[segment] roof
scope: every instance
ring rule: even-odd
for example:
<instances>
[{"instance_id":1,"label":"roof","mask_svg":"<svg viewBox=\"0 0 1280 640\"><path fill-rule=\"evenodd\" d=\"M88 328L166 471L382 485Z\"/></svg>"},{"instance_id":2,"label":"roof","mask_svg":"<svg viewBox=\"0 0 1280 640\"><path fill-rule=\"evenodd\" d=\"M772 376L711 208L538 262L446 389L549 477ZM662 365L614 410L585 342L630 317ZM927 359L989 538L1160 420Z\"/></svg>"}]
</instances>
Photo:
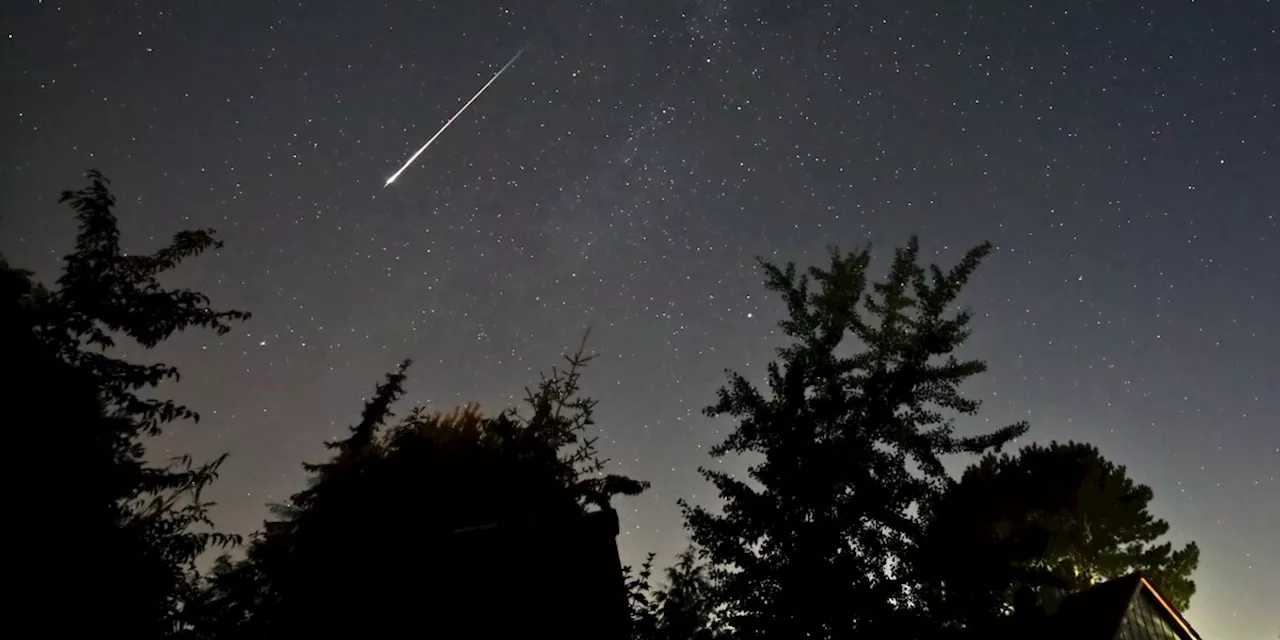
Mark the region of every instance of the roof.
<instances>
[{"instance_id":1,"label":"roof","mask_svg":"<svg viewBox=\"0 0 1280 640\"><path fill-rule=\"evenodd\" d=\"M1139 574L1135 573L1096 585L1086 590L1074 593L1062 600L1052 618L1054 626L1066 635L1082 638L1113 638L1139 586Z\"/></svg>"},{"instance_id":2,"label":"roof","mask_svg":"<svg viewBox=\"0 0 1280 640\"><path fill-rule=\"evenodd\" d=\"M1172 635L1181 640L1202 640L1198 634L1143 573L1136 572L1070 595L1063 600L1054 614L1049 617L1049 624L1057 636L1081 640L1162 640Z\"/></svg>"},{"instance_id":3,"label":"roof","mask_svg":"<svg viewBox=\"0 0 1280 640\"><path fill-rule=\"evenodd\" d=\"M553 532L559 534L567 532L590 536L613 538L620 533L619 519L615 510L608 509L589 512L569 519L560 518L543 521L517 521L495 522L452 529L451 534L474 534L484 532L500 532L510 534L528 535L532 532Z\"/></svg>"}]
</instances>

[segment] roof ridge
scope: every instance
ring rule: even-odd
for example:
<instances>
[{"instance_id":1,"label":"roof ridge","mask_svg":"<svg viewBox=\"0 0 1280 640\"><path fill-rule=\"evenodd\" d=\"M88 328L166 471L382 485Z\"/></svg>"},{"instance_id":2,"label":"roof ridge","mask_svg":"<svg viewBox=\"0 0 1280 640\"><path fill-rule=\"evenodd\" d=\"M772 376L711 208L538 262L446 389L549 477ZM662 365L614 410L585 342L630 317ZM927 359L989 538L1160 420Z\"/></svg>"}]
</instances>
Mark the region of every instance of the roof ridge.
<instances>
[{"instance_id":1,"label":"roof ridge","mask_svg":"<svg viewBox=\"0 0 1280 640\"><path fill-rule=\"evenodd\" d=\"M1146 573L1140 570L1132 574L1138 577L1140 585L1150 592L1161 606L1192 640L1202 640L1200 635L1195 631L1182 615L1168 600L1160 591Z\"/></svg>"}]
</instances>

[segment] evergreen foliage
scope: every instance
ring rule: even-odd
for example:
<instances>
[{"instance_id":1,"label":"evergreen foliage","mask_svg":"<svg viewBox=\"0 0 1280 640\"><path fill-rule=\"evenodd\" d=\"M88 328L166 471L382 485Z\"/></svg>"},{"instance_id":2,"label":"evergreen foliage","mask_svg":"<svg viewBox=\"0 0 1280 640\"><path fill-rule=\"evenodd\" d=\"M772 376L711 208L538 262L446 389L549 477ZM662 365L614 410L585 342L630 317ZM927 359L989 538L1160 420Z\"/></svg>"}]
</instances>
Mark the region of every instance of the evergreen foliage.
<instances>
[{"instance_id":1,"label":"evergreen foliage","mask_svg":"<svg viewBox=\"0 0 1280 640\"><path fill-rule=\"evenodd\" d=\"M182 231L154 255L132 255L123 250L108 179L91 170L86 188L61 195L79 222L75 246L52 290L0 258L0 323L20 449L46 458L26 466L35 531L30 546L42 564L30 583L36 620L56 620L58 635L264 640L285 637L483 636L487 618L507 615L513 625L552 613L573 624L607 601L556 577L553 562L586 554L569 525L649 485L607 470L592 437L595 401L581 393L586 341L526 394L524 405L487 417L475 404L444 414L415 408L394 422L411 362L407 360L377 384L354 425L327 446L329 459L304 466L308 484L273 511L240 560L224 555L202 576L195 562L205 551L241 542L214 529L204 494L226 456L201 464L184 455L157 465L145 445L173 421L198 420L197 413L153 391L179 372L165 364L139 364L115 347L119 339L150 348L189 328L225 334L248 313L215 310L201 292L163 287L160 276L219 245L211 230ZM1185 610L1194 593L1199 547L1161 542L1171 527L1148 512L1153 493L1087 443L1029 445L1014 454L993 454L1028 429L1023 422L971 437L956 434L954 416L977 414L981 404L960 394L962 382L987 370L984 362L958 358L972 315L956 305L962 290L992 246L975 246L951 269L919 265L919 244L915 238L894 253L887 277L872 281L870 246L847 253L832 248L826 268L762 263L766 286L787 305L781 329L790 340L767 369L764 389L733 371L706 414L736 421L711 455L749 457L748 478L701 468L723 501L718 513L680 501L692 544L653 586L654 554L637 568L589 578L588 591L617 578L618 619L630 614L632 640L891 637L924 638L972 637L1020 612L1044 609L1056 595L1137 570L1147 573L1176 607ZM956 481L943 468L944 457L984 455ZM483 534L498 529L541 533L524 543ZM492 584L503 588L474 602Z\"/></svg>"},{"instance_id":2,"label":"evergreen foliage","mask_svg":"<svg viewBox=\"0 0 1280 640\"><path fill-rule=\"evenodd\" d=\"M1198 563L1199 549L1194 542L1174 551L1172 544L1157 541L1169 531L1169 523L1153 517L1147 510L1155 492L1150 487L1133 482L1125 467L1107 461L1096 447L1085 443L1052 443L1046 446L1035 444L1024 447L1015 455L989 455L967 469L956 486L941 498L921 552L921 571L932 579L933 612L955 627L978 626L1017 607L1039 609L1053 605L1044 598L1076 591L1139 570L1147 574L1176 608L1185 612L1196 587L1191 575Z\"/></svg>"},{"instance_id":3,"label":"evergreen foliage","mask_svg":"<svg viewBox=\"0 0 1280 640\"><path fill-rule=\"evenodd\" d=\"M980 404L959 394L959 384L986 369L981 361L958 359L953 353L968 337L969 311L953 311L959 293L990 247L987 243L973 249L950 271L917 265L919 247L915 238L896 252L886 280L869 282L870 248L844 253L832 248L829 266L799 274L794 264L779 267L762 261L767 288L781 296L789 314L779 327L791 341L768 367L768 395L734 372L707 415L733 417L738 423L711 455L753 454L763 460L749 468L750 482L718 470L702 469L702 474L715 485L724 504L722 514L682 504L693 542L706 550L727 621L739 638L898 636L912 628L919 613L916 584L906 560L923 535L929 501L949 485L941 457L952 454L980 454L998 448L1027 430L1019 423L985 435L959 437L944 412L974 415Z\"/></svg>"}]
</instances>

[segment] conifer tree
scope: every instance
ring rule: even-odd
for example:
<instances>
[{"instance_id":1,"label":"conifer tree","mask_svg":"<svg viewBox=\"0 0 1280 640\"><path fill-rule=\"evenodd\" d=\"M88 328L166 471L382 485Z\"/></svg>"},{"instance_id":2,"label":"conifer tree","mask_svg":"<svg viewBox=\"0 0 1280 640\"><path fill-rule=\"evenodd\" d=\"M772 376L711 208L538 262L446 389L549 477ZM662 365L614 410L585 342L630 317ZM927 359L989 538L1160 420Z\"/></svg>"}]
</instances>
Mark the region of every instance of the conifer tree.
<instances>
[{"instance_id":1,"label":"conifer tree","mask_svg":"<svg viewBox=\"0 0 1280 640\"><path fill-rule=\"evenodd\" d=\"M733 373L706 415L732 417L737 424L711 455L748 454L758 461L749 468L749 481L714 468L700 471L717 488L724 505L720 513L682 504L692 541L707 552L719 602L737 638L897 637L909 632L918 612L917 589L906 562L921 537L929 499L948 485L941 457L952 454L979 454L996 449L1027 430L1021 422L984 435L958 436L947 413L973 415L980 402L961 396L959 384L987 369L981 361L958 359L954 354L969 335L970 312L956 309L958 295L991 246L985 243L971 250L950 270L918 265L919 242L914 238L896 252L886 280L869 283L870 248L845 253L832 248L827 269L812 267L802 276L793 263L780 267L761 260L768 289L780 295L788 310L780 328L791 341L767 368L767 394L741 374Z\"/></svg>"},{"instance_id":2,"label":"conifer tree","mask_svg":"<svg viewBox=\"0 0 1280 640\"><path fill-rule=\"evenodd\" d=\"M967 469L958 483L941 498L921 549L920 570L932 577L930 595L933 614L953 626L974 627L1009 613L1020 602L1039 611L1052 604L1044 599L1051 593L1070 593L1136 571L1144 571L1176 608L1185 611L1196 588L1190 576L1198 564L1199 552L1194 541L1175 551L1171 543L1158 541L1171 527L1148 512L1154 490L1129 478L1126 467L1109 462L1092 444L1053 442L1046 446L1035 444L1020 449L1016 455L989 455Z\"/></svg>"},{"instance_id":3,"label":"conifer tree","mask_svg":"<svg viewBox=\"0 0 1280 640\"><path fill-rule=\"evenodd\" d=\"M92 170L87 188L64 192L60 201L74 209L78 224L75 250L64 258L64 270L51 291L31 280L31 274L4 267L6 362L17 385L11 407L17 407L17 430L29 438L33 539L31 548L41 564L31 584L36 619L56 621L59 633L68 635L101 634L151 638L175 635L182 627L182 609L195 574L194 560L209 547L233 544L237 538L212 531L202 491L215 479L222 457L202 465L183 455L157 467L147 460L145 443L171 421L199 419L188 407L141 392L179 375L175 368L161 364L140 364L113 351L117 339L127 338L147 349L188 328L203 328L226 334L233 322L249 318L246 312L212 310L207 297L195 291L165 288L157 278L186 260L220 246L211 230L180 231L169 245L150 255L125 253L121 246L109 180Z\"/></svg>"}]
</instances>

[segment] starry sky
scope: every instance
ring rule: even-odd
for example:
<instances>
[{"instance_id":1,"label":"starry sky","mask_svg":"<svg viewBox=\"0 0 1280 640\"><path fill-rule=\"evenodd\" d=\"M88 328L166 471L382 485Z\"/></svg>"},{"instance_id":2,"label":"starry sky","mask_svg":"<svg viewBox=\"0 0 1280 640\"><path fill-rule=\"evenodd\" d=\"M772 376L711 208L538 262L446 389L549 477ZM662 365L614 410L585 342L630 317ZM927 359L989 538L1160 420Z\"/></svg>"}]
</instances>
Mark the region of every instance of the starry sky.
<instances>
[{"instance_id":1,"label":"starry sky","mask_svg":"<svg viewBox=\"0 0 1280 640\"><path fill-rule=\"evenodd\" d=\"M1155 512L1204 551L1189 619L1209 639L1272 638L1280 625L1280 479L1280 336L1280 8L1272 1L848 2L757 0L355 2L12 0L1 11L0 252L52 281L74 235L73 218L55 199L95 167L114 179L125 242L136 251L152 250L180 228L215 227L227 246L184 267L171 279L255 316L228 336L185 334L144 357L183 367L174 394L204 414L200 425L178 425L154 445L156 453L232 454L214 494L222 527L247 533L304 481L298 463L323 458L322 444L357 419L363 395L403 357L415 360L406 401L444 409L473 399L494 410L511 404L589 328L597 359L586 383L599 404L600 446L618 469L654 483L646 496L622 502L624 562L654 550L666 561L685 544L676 499L710 497L696 470L708 453L729 424L700 416L729 367L758 379L775 346L781 306L764 292L754 257L815 264L828 246L875 242L877 257L919 232L927 257L948 263L985 238L998 246L964 297L977 313L966 354L987 359L992 371L965 387L985 408L965 429L985 429L1027 418L1034 441L1086 439L1156 490ZM521 47L524 55L388 189L383 182Z\"/></svg>"}]
</instances>

